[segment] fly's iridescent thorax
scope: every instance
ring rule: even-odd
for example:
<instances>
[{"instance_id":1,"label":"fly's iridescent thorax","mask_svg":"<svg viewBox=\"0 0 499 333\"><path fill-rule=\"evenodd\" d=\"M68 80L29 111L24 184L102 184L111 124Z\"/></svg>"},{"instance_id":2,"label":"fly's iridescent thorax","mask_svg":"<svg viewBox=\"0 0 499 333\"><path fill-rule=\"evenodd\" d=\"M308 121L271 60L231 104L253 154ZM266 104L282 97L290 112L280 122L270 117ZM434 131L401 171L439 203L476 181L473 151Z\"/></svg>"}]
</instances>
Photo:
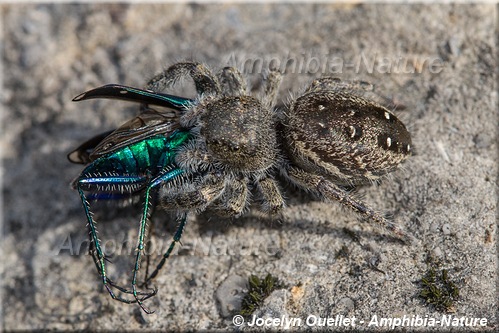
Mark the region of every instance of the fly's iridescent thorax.
<instances>
[{"instance_id":1,"label":"fly's iridescent thorax","mask_svg":"<svg viewBox=\"0 0 499 333\"><path fill-rule=\"evenodd\" d=\"M262 106L261 102L251 96L227 96L211 102L205 106L206 111L201 117L202 125L200 131L201 136L205 139L207 148L216 161L232 168L236 168L241 171L254 171L268 168L275 160L277 142L274 125L273 114Z\"/></svg>"},{"instance_id":2,"label":"fly's iridescent thorax","mask_svg":"<svg viewBox=\"0 0 499 333\"><path fill-rule=\"evenodd\" d=\"M153 176L163 168L169 165L173 165L178 148L193 136L187 131L182 130L178 130L167 136L161 135L151 137L128 145L108 153L96 159L84 169L80 178L101 176L134 175L146 175ZM119 190L119 187L115 187Z\"/></svg>"},{"instance_id":3,"label":"fly's iridescent thorax","mask_svg":"<svg viewBox=\"0 0 499 333\"><path fill-rule=\"evenodd\" d=\"M289 153L293 163L308 171L322 175L340 184L360 184L375 180L384 175L395 170L399 164L410 155L411 147L411 137L404 124L384 107L367 99L341 91L326 90L310 92L298 98L292 105L286 116L284 134L284 144Z\"/></svg>"}]
</instances>

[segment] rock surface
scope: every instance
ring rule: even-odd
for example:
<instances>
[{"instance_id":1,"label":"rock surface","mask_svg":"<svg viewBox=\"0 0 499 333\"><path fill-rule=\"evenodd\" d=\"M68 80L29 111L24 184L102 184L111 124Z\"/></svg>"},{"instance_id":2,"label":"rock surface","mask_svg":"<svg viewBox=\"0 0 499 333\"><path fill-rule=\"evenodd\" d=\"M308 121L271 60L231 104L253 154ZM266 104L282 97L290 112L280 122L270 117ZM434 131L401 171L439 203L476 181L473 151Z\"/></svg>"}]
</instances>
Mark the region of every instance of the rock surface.
<instances>
[{"instance_id":1,"label":"rock surface","mask_svg":"<svg viewBox=\"0 0 499 333\"><path fill-rule=\"evenodd\" d=\"M365 321L358 326L365 329L373 316L389 318L424 316L440 319L444 313L420 299L421 279L432 265L445 270L461 291L452 316L487 318L487 329L497 328L497 145L498 105L494 32L497 28L497 8L493 5L463 5L261 4L243 5L221 4L115 4L26 4L1 6L3 102L1 139L3 189L2 282L2 325L3 329L114 330L168 329L172 330L233 329L232 319L222 317L219 288L229 276L275 275L290 288L273 293L256 313L263 318L285 314L294 318L347 316ZM280 222L266 219L255 213L230 222L202 215L190 219L182 239L183 247L173 256L153 284L159 288L158 295L146 303L156 314L144 315L137 306L114 302L101 286L91 257L86 254L86 223L77 193L68 186L83 168L68 162L65 155L89 137L120 125L134 115L138 108L128 103L103 100L75 103L70 100L81 92L110 82L140 87L157 72L178 60L195 59L215 68L236 64L243 67L254 85L261 81L261 71L250 64L274 65L285 71L279 99L286 101L290 92L297 94L314 78L326 75L375 83L376 91L407 107L397 113L411 129L416 154L398 171L379 185L359 188L357 194L377 209L392 213L396 221L421 241L416 245L403 245L368 223L361 223L356 215L335 203L321 203L302 193L289 193L289 206ZM101 239L113 254L110 276L126 284L132 268L129 255L134 250L140 206L124 208L103 206L95 209ZM175 226L169 215L156 210L153 255L161 256Z\"/></svg>"}]
</instances>

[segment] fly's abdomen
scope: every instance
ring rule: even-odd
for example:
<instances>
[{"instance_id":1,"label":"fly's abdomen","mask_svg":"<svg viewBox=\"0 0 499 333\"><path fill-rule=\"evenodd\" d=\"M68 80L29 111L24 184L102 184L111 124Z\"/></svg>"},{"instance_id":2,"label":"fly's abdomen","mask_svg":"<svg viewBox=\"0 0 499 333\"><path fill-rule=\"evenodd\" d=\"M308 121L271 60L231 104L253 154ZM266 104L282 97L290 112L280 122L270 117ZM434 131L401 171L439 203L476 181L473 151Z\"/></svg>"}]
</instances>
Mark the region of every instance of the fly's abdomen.
<instances>
[{"instance_id":1,"label":"fly's abdomen","mask_svg":"<svg viewBox=\"0 0 499 333\"><path fill-rule=\"evenodd\" d=\"M117 191L123 192L125 186L127 192L136 190L140 188L145 184L147 180L154 176L164 168L174 164L174 159L176 154L177 148L190 138L190 133L186 131L177 131L166 137L162 135L143 140L124 147L98 158L85 168L81 175L76 181L85 190L96 189L100 191L108 191L112 192Z\"/></svg>"}]
</instances>

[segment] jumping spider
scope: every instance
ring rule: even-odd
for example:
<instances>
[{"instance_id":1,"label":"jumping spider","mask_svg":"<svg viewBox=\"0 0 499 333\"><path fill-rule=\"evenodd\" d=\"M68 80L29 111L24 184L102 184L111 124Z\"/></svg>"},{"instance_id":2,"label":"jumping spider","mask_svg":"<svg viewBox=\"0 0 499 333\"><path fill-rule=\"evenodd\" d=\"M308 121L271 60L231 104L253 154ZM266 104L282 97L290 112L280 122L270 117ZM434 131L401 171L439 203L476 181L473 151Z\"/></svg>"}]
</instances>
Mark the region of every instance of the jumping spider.
<instances>
[{"instance_id":1,"label":"jumping spider","mask_svg":"<svg viewBox=\"0 0 499 333\"><path fill-rule=\"evenodd\" d=\"M98 88L80 95L75 100L104 97L124 99L143 103L141 114L112 133L106 133L85 143L67 156L72 162L89 164L72 185L79 191L88 221L92 255L105 287L113 298L128 303L136 302L147 312L142 302L157 292L140 292L135 288L143 251L152 190L159 189L159 204L164 209L177 212L179 223L171 244L157 267L146 280L145 284L156 276L180 238L189 212L198 213L208 208L224 216L237 217L246 211L255 198L260 202L259 210L272 215L279 214L286 205L277 179L280 175L302 188L325 200L340 202L406 240L410 237L381 215L350 195L341 187L372 182L392 171L410 155L411 138L403 123L384 107L363 97L364 82L345 83L331 77L316 80L280 114L275 107L281 76L277 71L270 71L266 78L262 96L257 98L250 95L245 80L236 68L226 67L215 76L205 65L193 62L181 62L170 67L149 81L144 90L115 85ZM106 265L86 194L90 190L92 198L115 197L117 192L143 195L144 208L140 225L135 263L130 290L114 284L106 275ZM161 93L185 77L190 77L194 82L198 96L193 100ZM169 106L171 113L158 113L150 105ZM113 288L132 295L132 300L115 294Z\"/></svg>"},{"instance_id":2,"label":"jumping spider","mask_svg":"<svg viewBox=\"0 0 499 333\"><path fill-rule=\"evenodd\" d=\"M194 138L179 148L175 159L176 165L190 175L190 180L185 179L180 185L170 186L166 184L160 189L160 205L167 210L202 212L208 206L223 216L240 216L251 204L251 189L255 188L262 202L261 208L264 212L277 213L284 207L284 201L275 178L275 170L280 160L277 138L274 107L281 76L276 72L270 72L266 79L264 95L259 99L249 95L245 80L235 68L224 68L216 77L202 64L187 62L174 65L151 80L145 89L161 92L186 75L191 76L195 83L198 97L179 118L180 126L189 129Z\"/></svg>"}]
</instances>

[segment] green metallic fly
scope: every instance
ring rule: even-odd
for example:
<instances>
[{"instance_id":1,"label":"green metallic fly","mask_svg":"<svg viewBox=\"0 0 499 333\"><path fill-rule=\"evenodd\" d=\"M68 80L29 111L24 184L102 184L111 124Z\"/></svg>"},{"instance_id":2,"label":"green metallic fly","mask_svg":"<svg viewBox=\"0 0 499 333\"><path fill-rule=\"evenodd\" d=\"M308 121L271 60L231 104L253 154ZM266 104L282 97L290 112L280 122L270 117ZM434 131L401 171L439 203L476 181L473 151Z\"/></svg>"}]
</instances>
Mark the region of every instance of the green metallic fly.
<instances>
[{"instance_id":1,"label":"green metallic fly","mask_svg":"<svg viewBox=\"0 0 499 333\"><path fill-rule=\"evenodd\" d=\"M160 113L146 105L142 113L116 130L99 135L84 143L67 156L72 163L89 164L73 184L80 194L88 224L91 247L90 251L104 284L112 298L127 303L138 302L146 312L151 313L141 304L144 300L154 295L156 290L149 293L137 292L136 287L136 275L139 268L142 251L144 247L145 229L151 206L151 190L156 189L159 185L185 177L182 169L173 167L176 149L193 136L189 131L180 128L176 113ZM93 218L90 210L89 199L120 199L122 193L143 195L143 211L140 225L139 242L133 275L131 291L117 285L110 280L106 273L105 256L102 250ZM106 85L77 96L73 100L78 101L96 98L105 98L120 99L166 107L173 111L179 111L192 100L118 85ZM181 214L179 228L165 257L168 257L173 249L175 242L179 241L186 219L186 214ZM124 293L133 295L135 299L126 299L115 294L113 287ZM85 190L92 193L90 197L86 197Z\"/></svg>"},{"instance_id":2,"label":"green metallic fly","mask_svg":"<svg viewBox=\"0 0 499 333\"><path fill-rule=\"evenodd\" d=\"M145 246L146 228L150 213L152 197L157 195L162 209L176 212L179 223L171 243L156 268L146 280L145 284L156 276L180 239L189 213L197 213L209 209L223 216L237 217L246 212L254 202L261 211L273 215L279 215L286 206L280 184L281 177L325 201L337 201L405 240L413 238L385 217L348 193L343 187L375 182L398 167L411 153L411 137L404 124L385 107L364 97L364 91L370 86L360 82L347 83L328 77L316 80L281 113L275 107L281 76L277 71L268 71L261 96L257 98L250 95L246 82L239 71L232 67L226 67L215 75L204 65L194 62L181 62L170 67L149 81L144 90L120 85L108 85L80 94L73 101L101 98L121 99L142 104L142 113L114 131L101 134L86 142L68 155L70 162L88 164L72 185L80 195L88 224L91 246L90 250L103 283L113 299L127 303L138 303L146 313L152 313L142 304L145 300L155 295L157 290L147 292L137 290L137 276ZM143 205L130 290L116 284L107 277L106 259L99 241L89 202L95 199L121 199L124 194L142 197ZM198 94L195 100L162 93L184 77L192 77ZM168 111L158 113L152 106L166 107ZM116 290L125 295L117 295Z\"/></svg>"}]
</instances>

